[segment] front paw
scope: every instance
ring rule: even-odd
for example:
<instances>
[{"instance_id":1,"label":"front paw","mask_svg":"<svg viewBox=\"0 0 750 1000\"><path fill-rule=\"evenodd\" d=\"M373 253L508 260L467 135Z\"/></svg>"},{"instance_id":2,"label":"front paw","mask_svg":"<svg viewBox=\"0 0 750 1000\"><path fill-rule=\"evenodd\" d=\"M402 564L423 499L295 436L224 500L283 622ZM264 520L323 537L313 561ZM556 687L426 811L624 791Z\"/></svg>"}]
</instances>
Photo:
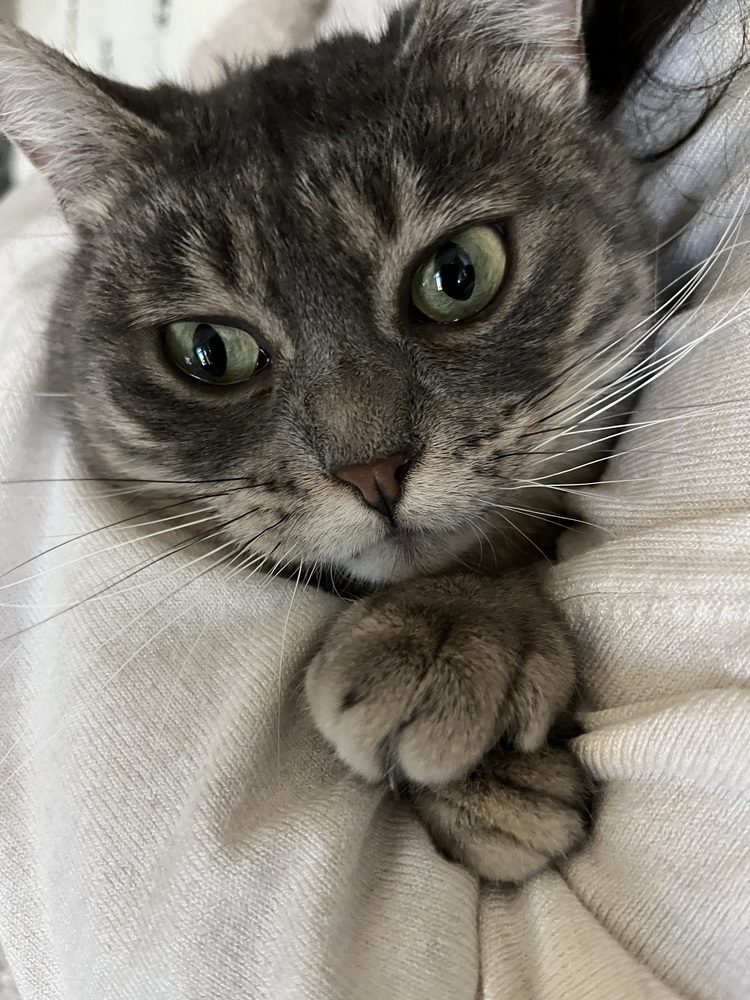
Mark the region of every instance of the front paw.
<instances>
[{"instance_id":1,"label":"front paw","mask_svg":"<svg viewBox=\"0 0 750 1000\"><path fill-rule=\"evenodd\" d=\"M479 877L494 881L521 883L567 855L581 844L585 837L589 818L589 794L584 770L569 750L558 748L540 750L533 754L494 750L477 770L466 778L438 790L423 789L416 792L414 802L417 812L439 848L451 859L459 862Z\"/></svg>"},{"instance_id":2,"label":"front paw","mask_svg":"<svg viewBox=\"0 0 750 1000\"><path fill-rule=\"evenodd\" d=\"M341 615L308 669L306 685L311 712L318 727L352 769L372 782L383 778L436 787L465 776L503 735L509 735L518 747L532 749L543 743L552 720L569 698L572 682L572 658L563 634L544 602L501 582L463 575L408 582L360 601Z\"/></svg>"}]
</instances>

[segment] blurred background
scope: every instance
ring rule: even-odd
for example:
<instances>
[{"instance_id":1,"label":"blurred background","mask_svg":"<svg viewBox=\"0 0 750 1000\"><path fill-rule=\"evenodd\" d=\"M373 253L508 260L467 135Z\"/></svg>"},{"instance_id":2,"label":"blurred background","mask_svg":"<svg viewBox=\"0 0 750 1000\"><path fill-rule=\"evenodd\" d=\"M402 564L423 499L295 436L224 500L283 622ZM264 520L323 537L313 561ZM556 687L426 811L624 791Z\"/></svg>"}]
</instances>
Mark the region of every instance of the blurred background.
<instances>
[{"instance_id":1,"label":"blurred background","mask_svg":"<svg viewBox=\"0 0 750 1000\"><path fill-rule=\"evenodd\" d=\"M148 85L161 78L185 79L187 64L200 42L213 36L227 18L233 13L273 6L264 0L156 0L6 0L0 0L0 19L15 22L32 34L64 52L94 71L138 85ZM17 168L22 173L26 169L11 157L7 140L0 134L0 193L6 189Z\"/></svg>"},{"instance_id":2,"label":"blurred background","mask_svg":"<svg viewBox=\"0 0 750 1000\"><path fill-rule=\"evenodd\" d=\"M9 161L10 147L8 141L4 136L0 135L0 196L6 190L9 184ZM14 18L14 9L15 5L14 0L0 0L0 20L6 21Z\"/></svg>"}]
</instances>

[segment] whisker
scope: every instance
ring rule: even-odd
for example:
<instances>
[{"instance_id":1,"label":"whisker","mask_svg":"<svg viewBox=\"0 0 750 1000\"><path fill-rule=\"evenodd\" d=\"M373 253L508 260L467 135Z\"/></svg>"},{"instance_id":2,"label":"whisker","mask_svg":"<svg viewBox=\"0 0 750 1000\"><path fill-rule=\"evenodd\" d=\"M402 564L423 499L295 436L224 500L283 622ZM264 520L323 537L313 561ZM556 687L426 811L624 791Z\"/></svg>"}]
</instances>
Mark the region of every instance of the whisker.
<instances>
[{"instance_id":1,"label":"whisker","mask_svg":"<svg viewBox=\"0 0 750 1000\"><path fill-rule=\"evenodd\" d=\"M40 483L85 483L89 482L102 483L133 483L151 485L191 485L222 484L232 482L239 482L244 484L241 488L257 488L273 486L273 482L257 483L247 483L247 477L234 477L192 480L188 479L142 479L130 477L119 478L107 476L108 477L72 477L56 478L0 480L0 485L24 485Z\"/></svg>"},{"instance_id":2,"label":"whisker","mask_svg":"<svg viewBox=\"0 0 750 1000\"><path fill-rule=\"evenodd\" d=\"M726 260L704 299L707 299L716 287L729 263L731 253L737 240L728 247L724 245L730 240L733 234L738 234L742 205L740 205L724 231L717 247L697 268L696 273L684 287L648 318L648 322L661 310L665 309L665 315L635 344L626 351L618 353L608 367L596 370L586 383L575 390L572 397L552 414L548 415L545 420L553 419L572 407L590 387L606 375L641 346L673 315L682 303L686 301L711 267L713 267L718 255L727 253ZM642 388L639 382L641 371L648 371L650 366L655 364L652 354L606 387L606 391L610 391L613 386L625 379L630 380L632 393ZM601 404L601 398L593 401L587 400L579 411L571 415L572 419ZM687 319L656 350L660 351L684 329ZM538 446L543 448L555 438L551 437ZM627 394L621 394L620 398L627 398ZM637 330L637 326L628 332Z\"/></svg>"},{"instance_id":3,"label":"whisker","mask_svg":"<svg viewBox=\"0 0 750 1000\"><path fill-rule=\"evenodd\" d=\"M57 544L27 559L13 567L0 573L0 579L19 570L30 563L47 555L65 546L106 530L119 528L142 517L146 517L179 506L186 507L188 502L183 500L143 512L140 512L131 516L94 529L71 538L66 534L66 541ZM140 523L129 526L139 528L183 517L190 516L194 513L205 513L210 508L203 508L189 514L180 514L150 522ZM216 496L224 494L218 494L211 496L211 500Z\"/></svg>"},{"instance_id":4,"label":"whisker","mask_svg":"<svg viewBox=\"0 0 750 1000\"><path fill-rule=\"evenodd\" d=\"M501 509L508 512L524 514L526 516L544 521L558 527L576 531L573 525L577 524L589 526L598 530L608 530L599 525L579 517L548 512L537 509L495 503L488 501L479 501L484 506Z\"/></svg>"},{"instance_id":5,"label":"whisker","mask_svg":"<svg viewBox=\"0 0 750 1000\"><path fill-rule=\"evenodd\" d=\"M62 733L71 727L103 693L122 672L130 662L144 650L149 644L191 609L186 608L159 629L140 645L134 653L127 657L92 695L48 737L39 745L0 783L0 790L4 789L14 777L37 757L39 753ZM155 603L148 611L152 611L162 602L198 580L214 569L217 564L214 564ZM16 747L28 730L28 728L16 740L0 761L0 767Z\"/></svg>"},{"instance_id":6,"label":"whisker","mask_svg":"<svg viewBox=\"0 0 750 1000\"><path fill-rule=\"evenodd\" d=\"M282 686L283 658L287 634L292 610L299 586L302 572L302 564L298 569L294 586L282 631L282 636L279 653L277 677L277 781L281 781L281 718L283 693Z\"/></svg>"},{"instance_id":7,"label":"whisker","mask_svg":"<svg viewBox=\"0 0 750 1000\"><path fill-rule=\"evenodd\" d=\"M493 557L495 568L497 569L499 565L495 549L485 531L475 523L476 518L468 520L468 525L475 534L479 545L479 556L480 562L483 562L483 550L482 536L488 544Z\"/></svg>"},{"instance_id":8,"label":"whisker","mask_svg":"<svg viewBox=\"0 0 750 1000\"><path fill-rule=\"evenodd\" d=\"M179 670L170 687L169 694L164 709L160 726L152 742L154 752L151 756L151 764L148 772L142 783L144 787L149 788L160 744L162 744L164 732L170 709L180 681L186 670L194 654L208 629L210 622L207 618L198 636L192 644L181 665ZM247 549L243 546L232 556L228 557L227 568L231 566L234 561L242 556ZM242 568L242 564L234 569L226 576L225 583L238 575ZM188 611L195 607L200 602L196 601ZM212 590L213 595L219 585L218 583Z\"/></svg>"},{"instance_id":9,"label":"whisker","mask_svg":"<svg viewBox=\"0 0 750 1000\"><path fill-rule=\"evenodd\" d=\"M602 406L572 426L577 427L611 409L630 396L646 387L665 374L704 340L722 329L729 323L733 323L750 313L750 309L746 309L738 315L730 315L737 305L731 307L719 322L689 343L660 359L655 364L650 370L639 373L630 385L626 385L626 391L619 394L615 392L596 402L599 403L611 400L606 406ZM747 291L743 293L742 297L746 296L750 290L749 286Z\"/></svg>"},{"instance_id":10,"label":"whisker","mask_svg":"<svg viewBox=\"0 0 750 1000\"><path fill-rule=\"evenodd\" d=\"M200 602L196 601L189 608L185 609L150 637L123 663L115 671L91 697L49 737L12 771L0 785L0 791L53 740L64 731L80 717L132 660L160 634ZM231 557L227 554L192 578L172 590L136 616L101 643L94 652L95 656L111 641L161 604L197 581ZM31 728L29 723L0 760L1 767ZM264 534L283 523L289 515L284 515L278 521L264 529L244 545L249 546ZM233 542L228 542L214 549L188 564L187 568L195 562L213 555Z\"/></svg>"},{"instance_id":11,"label":"whisker","mask_svg":"<svg viewBox=\"0 0 750 1000\"><path fill-rule=\"evenodd\" d=\"M692 223L692 218L684 223L676 231L652 248L646 251L641 251L625 259L624 263L629 263L635 260L655 254L664 248L689 229Z\"/></svg>"},{"instance_id":12,"label":"whisker","mask_svg":"<svg viewBox=\"0 0 750 1000\"><path fill-rule=\"evenodd\" d=\"M588 430L596 432L600 430L613 431L603 436L588 440L556 453L546 452L543 458L539 458L533 464L537 465L543 462L548 462L580 450L587 450L605 442L623 438L626 435L650 427L678 422L683 422L705 415L705 413L700 411L690 414L678 414L674 416L617 425L610 427L592 428ZM590 464L595 464L602 461L601 457L592 460ZM576 433L575 428L569 433Z\"/></svg>"},{"instance_id":13,"label":"whisker","mask_svg":"<svg viewBox=\"0 0 750 1000\"><path fill-rule=\"evenodd\" d=\"M178 485L198 487L211 484L213 482L219 483L241 481L241 477L237 480L232 479L226 480L137 480L129 479L117 480L96 478L43 479L31 480L0 480L0 486L7 486L36 484L117 483L117 482L138 484L131 487L123 487L106 491L83 495L79 494L75 498L77 502L83 501L90 502L103 499L122 498L148 493L151 486ZM246 483L240 486L228 487L221 493L203 493L197 496L183 498L185 503L246 490L266 488L274 486L273 481L264 483ZM11 494L10 499L48 499L48 494Z\"/></svg>"},{"instance_id":14,"label":"whisker","mask_svg":"<svg viewBox=\"0 0 750 1000\"><path fill-rule=\"evenodd\" d=\"M498 514L525 539L536 549L545 561L551 564L551 561L548 555L517 525L513 521L498 510Z\"/></svg>"},{"instance_id":15,"label":"whisker","mask_svg":"<svg viewBox=\"0 0 750 1000\"><path fill-rule=\"evenodd\" d=\"M624 388L614 381L610 387L615 390L599 398L596 402L583 407L580 413L597 406L600 407L591 413L545 440L539 447L545 446L564 434L573 433L585 423L618 406L630 396L641 390L665 374L709 336L713 335L723 329L729 322L733 323L750 313L750 308L744 310L737 315L735 311L739 303L750 291L750 285L736 302L731 305L719 321L698 337L667 355L652 362L649 368L639 372L634 369L635 377Z\"/></svg>"},{"instance_id":16,"label":"whisker","mask_svg":"<svg viewBox=\"0 0 750 1000\"><path fill-rule=\"evenodd\" d=\"M173 525L144 535L118 542L92 553L85 553L72 559L18 580L0 585L0 591L19 586L23 584L40 578L52 572L75 565L83 561L88 560L155 537L196 526L218 518L217 514L209 514L209 516L200 518L184 524ZM34 556L18 566L27 565L40 556ZM52 547L50 551L54 551L66 543ZM14 571L12 569L2 573L3 577Z\"/></svg>"},{"instance_id":17,"label":"whisker","mask_svg":"<svg viewBox=\"0 0 750 1000\"><path fill-rule=\"evenodd\" d=\"M571 487L565 484L558 484L542 483L535 480L517 480L518 485L506 487L507 489L512 490L535 488L552 489L564 492L576 494L582 496L587 496L582 491L582 487L590 487L602 485L602 480L594 480L586 482L577 483L575 487ZM648 482L653 481L653 477L635 477L623 479L608 479L605 481L607 485L614 484L622 484L640 482ZM601 500L601 494L597 494L597 498ZM614 497L609 499L614 502Z\"/></svg>"},{"instance_id":18,"label":"whisker","mask_svg":"<svg viewBox=\"0 0 750 1000\"><path fill-rule=\"evenodd\" d=\"M39 621L0 638L0 643L41 626L58 617L105 593L134 576L143 569L150 568L167 558L180 552L203 540L215 536L232 524L257 511L257 509L245 512L221 524L214 528L208 529L189 539L174 546L166 552L155 558L143 560L135 569L120 577L92 595L49 616ZM250 541L253 542L268 530L279 525L286 518L282 518L277 524L270 526L262 531Z\"/></svg>"}]
</instances>

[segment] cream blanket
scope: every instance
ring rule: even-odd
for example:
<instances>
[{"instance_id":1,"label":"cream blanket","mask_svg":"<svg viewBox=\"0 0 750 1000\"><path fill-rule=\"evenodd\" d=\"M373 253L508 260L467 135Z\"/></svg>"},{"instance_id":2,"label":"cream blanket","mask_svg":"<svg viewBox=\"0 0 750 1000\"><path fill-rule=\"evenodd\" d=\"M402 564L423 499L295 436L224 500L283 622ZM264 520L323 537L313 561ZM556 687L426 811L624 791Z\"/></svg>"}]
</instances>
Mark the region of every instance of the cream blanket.
<instances>
[{"instance_id":1,"label":"cream blanket","mask_svg":"<svg viewBox=\"0 0 750 1000\"><path fill-rule=\"evenodd\" d=\"M750 434L746 431L750 390L750 222L739 226L749 196L746 136L750 119L750 74L743 74L695 137L644 178L644 192L667 241L658 256L668 274L684 271L718 246L724 249L702 283L702 296L660 330L675 363L644 394L604 485L580 493L582 516L599 527L568 535L556 576L558 594L583 642L584 734L576 750L603 787L593 841L560 872L548 872L516 892L483 885L439 856L405 804L350 777L321 742L307 717L300 683L311 640L340 606L334 599L284 582L240 578L212 566L211 548L189 548L126 580L126 574L182 537L166 524L93 533L0 579L2 635L49 620L0 644L0 939L23 1000L609 1000L750 998L750 804ZM99 483L86 482L43 387L40 331L69 238L39 181L20 187L0 208L0 479L0 572L53 545L150 507L135 493L127 494L128 510ZM738 3L730 0L676 52L666 70L685 79L705 77L736 43ZM657 149L668 145L678 111L652 92L633 99L621 123L634 146ZM66 613L60 611L104 587L114 574L124 577L120 585Z\"/></svg>"}]
</instances>

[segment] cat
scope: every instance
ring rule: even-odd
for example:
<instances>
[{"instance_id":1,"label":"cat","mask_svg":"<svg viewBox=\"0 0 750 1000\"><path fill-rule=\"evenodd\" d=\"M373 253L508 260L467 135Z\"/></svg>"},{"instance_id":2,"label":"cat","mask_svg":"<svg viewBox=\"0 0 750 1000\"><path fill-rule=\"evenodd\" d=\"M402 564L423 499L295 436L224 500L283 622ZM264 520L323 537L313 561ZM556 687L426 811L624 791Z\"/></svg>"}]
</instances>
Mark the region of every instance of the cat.
<instances>
[{"instance_id":1,"label":"cat","mask_svg":"<svg viewBox=\"0 0 750 1000\"><path fill-rule=\"evenodd\" d=\"M410 799L441 851L483 878L518 883L569 854L586 838L590 796L582 766L555 734L575 694L575 652L564 621L545 591L545 556L566 515L566 487L595 479L632 398L634 371L645 350L651 281L642 250L648 243L628 157L599 124L588 99L579 5L573 0L419 0L393 16L380 39L345 34L257 66L227 69L224 81L201 94L165 84L147 92L97 77L14 28L0 29L0 112L4 129L50 181L78 241L49 323L53 375L66 384L77 445L102 475L150 481L152 490L211 505L228 536L267 563L345 579L363 590L325 634L306 672L306 698L318 729L352 770L370 782L388 781Z\"/></svg>"}]
</instances>

